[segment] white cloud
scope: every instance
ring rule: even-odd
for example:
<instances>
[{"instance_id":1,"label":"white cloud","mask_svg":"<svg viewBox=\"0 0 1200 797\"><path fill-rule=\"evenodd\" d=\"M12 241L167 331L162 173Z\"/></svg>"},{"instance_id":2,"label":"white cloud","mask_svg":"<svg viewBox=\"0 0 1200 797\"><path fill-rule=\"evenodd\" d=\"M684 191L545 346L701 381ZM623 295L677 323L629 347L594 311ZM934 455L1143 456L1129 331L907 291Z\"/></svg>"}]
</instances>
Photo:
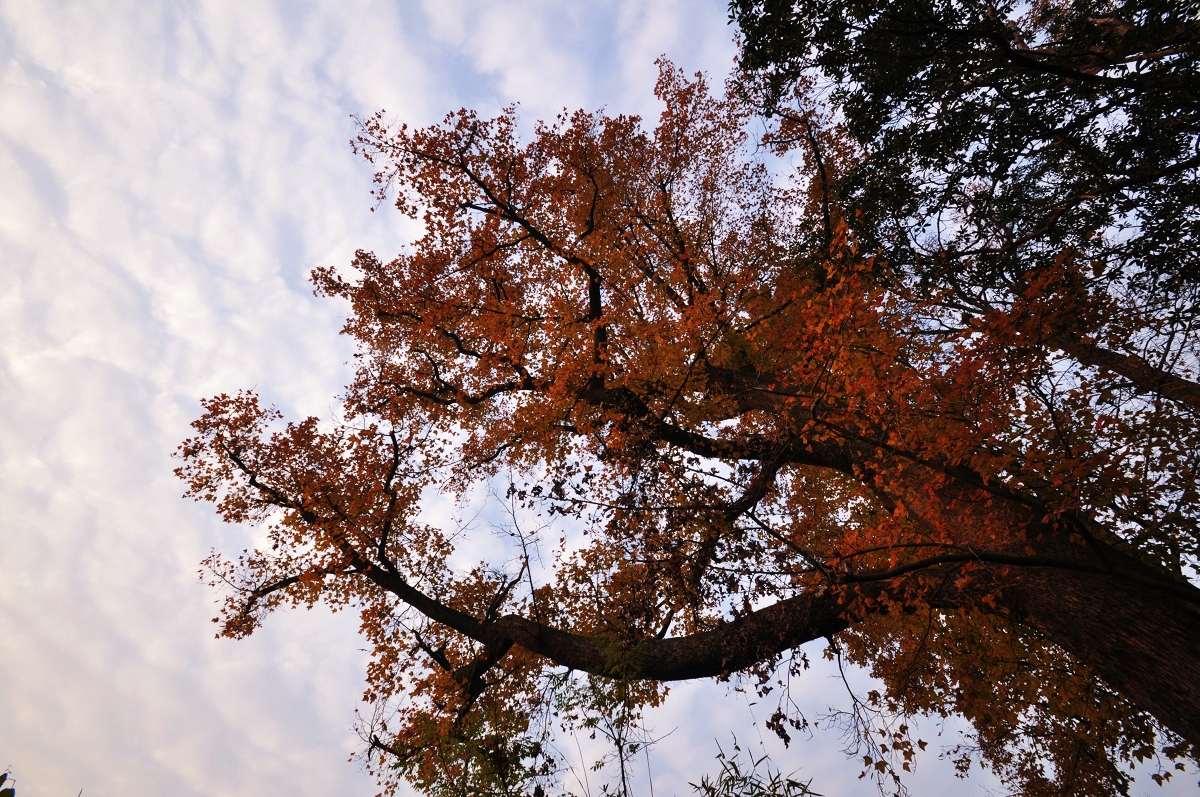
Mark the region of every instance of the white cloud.
<instances>
[{"instance_id":1,"label":"white cloud","mask_svg":"<svg viewBox=\"0 0 1200 797\"><path fill-rule=\"evenodd\" d=\"M348 348L337 336L340 307L312 299L304 275L317 262L345 262L357 244L395 249L403 231L394 219L368 213L368 172L348 153L349 112L385 98L405 112L425 101L419 92L389 90L384 75L420 75L425 64L408 56L398 9L382 3L350 19L330 4L298 15L289 4L21 4L1 6L0 243L0 395L5 411L0 436L0 489L6 509L0 540L0 700L0 765L13 765L22 795L76 794L368 794L372 785L346 760L356 741L349 730L364 663L353 617L318 612L281 617L264 635L240 645L212 640L211 597L196 579L197 564L210 547L240 548L244 533L219 526L204 508L182 503L169 456L204 394L254 384L289 409L323 413L344 377Z\"/></svg>"}]
</instances>

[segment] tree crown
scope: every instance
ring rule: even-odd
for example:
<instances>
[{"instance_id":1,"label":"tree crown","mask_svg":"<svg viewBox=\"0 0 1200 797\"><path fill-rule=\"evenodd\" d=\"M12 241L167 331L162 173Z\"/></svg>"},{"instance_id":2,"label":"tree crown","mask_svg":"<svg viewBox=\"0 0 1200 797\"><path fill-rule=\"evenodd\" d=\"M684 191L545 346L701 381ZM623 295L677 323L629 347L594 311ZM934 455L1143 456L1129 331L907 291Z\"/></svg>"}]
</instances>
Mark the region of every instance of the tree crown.
<instances>
[{"instance_id":1,"label":"tree crown","mask_svg":"<svg viewBox=\"0 0 1200 797\"><path fill-rule=\"evenodd\" d=\"M487 121L465 110L423 130L388 126L381 115L365 120L356 146L377 166L381 195L424 223L424 235L393 261L359 251L349 271L315 270L317 292L347 299L358 367L336 420L287 422L250 392L211 398L179 454L189 496L214 502L226 521L263 524L269 544L230 560L214 554L205 565L228 594L220 633L245 636L275 607L323 602L359 609L373 651L366 700L380 709L362 728L384 784L398 772L431 793L521 793L554 781L553 722L608 728L619 750L627 750L641 707L659 702L670 680L746 673L765 695L781 658L808 641L828 636L838 655L869 666L886 688L856 701L850 716L870 771L896 787L922 741L909 738L904 715L961 713L975 725L977 750L961 751L960 766L981 758L1027 793L1099 794L1126 787L1132 762L1181 758L1200 737L1188 712L1155 703L1158 674L1135 680L1105 657L1126 620L1159 637L1158 653L1132 636L1131 657L1197 653L1187 631L1200 622L1198 592L1183 575L1200 563L1195 476L1200 443L1193 406L1069 359L1056 344L1066 325L1092 346L1155 330L1157 312L1096 287L1089 262L1070 247L1023 273L1011 301L950 327L943 293L908 287L906 273L856 238L848 205L829 198L827 173L858 157L833 126L814 128L810 141L828 141L822 167L782 172L748 134L753 110L734 89L719 97L665 63L656 89L666 108L652 131L636 118L579 112L542 126L522 145L513 109ZM491 485L510 512L511 557L463 567L472 527L434 524L424 506L437 490L461 498ZM781 706L770 723L783 737L798 719ZM786 151L787 129L767 132Z\"/></svg>"}]
</instances>

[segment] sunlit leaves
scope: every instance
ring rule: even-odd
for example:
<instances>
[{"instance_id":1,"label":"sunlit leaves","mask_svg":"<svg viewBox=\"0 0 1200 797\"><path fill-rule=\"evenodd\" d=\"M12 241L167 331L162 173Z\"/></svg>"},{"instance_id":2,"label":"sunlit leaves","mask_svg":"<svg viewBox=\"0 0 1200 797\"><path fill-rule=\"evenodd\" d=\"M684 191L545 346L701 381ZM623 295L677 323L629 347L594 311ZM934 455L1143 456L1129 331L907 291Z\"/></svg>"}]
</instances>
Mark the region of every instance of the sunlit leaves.
<instances>
[{"instance_id":1,"label":"sunlit leaves","mask_svg":"<svg viewBox=\"0 0 1200 797\"><path fill-rule=\"evenodd\" d=\"M909 289L884 259L863 251L819 185L840 164L791 172L755 146L748 106L664 65L657 91L667 107L653 131L634 118L568 113L521 142L514 109L486 121L465 110L420 131L367 119L357 144L379 169L380 196L424 220L424 235L391 261L360 251L348 270L317 269L318 292L347 299L358 368L336 419L288 423L248 392L211 398L178 455L189 496L214 502L227 522L259 524L267 543L230 561L214 554L205 572L226 593L222 633L244 636L274 607L325 602L358 608L371 653L362 730L370 764L390 791L398 773L431 794L520 794L561 783L555 733L598 732L614 741L622 768L642 712L666 694L636 661L681 678L697 660L719 678L749 666L766 695L774 666L796 641L840 633L838 655L872 668L887 690L855 699L848 725L870 771L895 784L926 744L909 736L906 715L959 713L975 723L975 747L958 760L981 760L1033 794L1044 781L1084 795L1117 787L1135 759L1188 754L1149 712L1109 688L1077 658L1103 650L1079 645L1071 653L1036 629L1062 629L1061 599L1037 579L1048 568L1075 578L1073 600L1149 582L1151 599L1189 590L1176 575L1197 563L1194 524L1195 422L1186 409L1061 356L1063 328L1089 342L1152 328L1158 312L1096 290L1072 251L1025 275L1019 299L951 330L939 294ZM461 508L490 491L504 518L477 522L429 517L428 506L444 496ZM507 553L479 563L474 548L502 533ZM783 702L771 728L806 727ZM813 128L812 141L836 142L837 130ZM775 628L753 620L782 605Z\"/></svg>"}]
</instances>

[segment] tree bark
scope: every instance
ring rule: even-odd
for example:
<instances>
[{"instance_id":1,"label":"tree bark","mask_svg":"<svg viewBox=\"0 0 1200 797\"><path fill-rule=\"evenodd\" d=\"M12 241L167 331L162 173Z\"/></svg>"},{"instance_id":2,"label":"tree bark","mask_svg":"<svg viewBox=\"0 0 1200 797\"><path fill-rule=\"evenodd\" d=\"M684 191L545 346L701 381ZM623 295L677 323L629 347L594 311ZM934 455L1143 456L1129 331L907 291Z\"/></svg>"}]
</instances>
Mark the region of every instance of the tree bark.
<instances>
[{"instance_id":1,"label":"tree bark","mask_svg":"<svg viewBox=\"0 0 1200 797\"><path fill-rule=\"evenodd\" d=\"M1011 584L1005 584L1006 603L1013 619L1032 626L1095 672L1109 686L1191 744L1200 745L1200 589L1192 597L1134 583L1118 575L1030 567L1014 574Z\"/></svg>"},{"instance_id":2,"label":"tree bark","mask_svg":"<svg viewBox=\"0 0 1200 797\"><path fill-rule=\"evenodd\" d=\"M1200 385L1154 366L1141 357L1117 352L1076 339L1064 338L1056 343L1069 355L1083 364L1103 369L1124 377L1141 393L1154 393L1177 402L1200 413Z\"/></svg>"}]
</instances>

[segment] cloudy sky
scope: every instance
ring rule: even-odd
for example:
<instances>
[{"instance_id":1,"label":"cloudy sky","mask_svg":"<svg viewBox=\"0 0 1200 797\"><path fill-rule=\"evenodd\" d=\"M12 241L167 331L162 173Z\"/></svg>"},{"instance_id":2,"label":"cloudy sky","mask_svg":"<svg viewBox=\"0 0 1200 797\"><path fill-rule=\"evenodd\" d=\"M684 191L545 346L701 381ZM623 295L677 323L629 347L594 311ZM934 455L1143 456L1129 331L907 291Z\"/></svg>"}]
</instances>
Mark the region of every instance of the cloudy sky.
<instances>
[{"instance_id":1,"label":"cloudy sky","mask_svg":"<svg viewBox=\"0 0 1200 797\"><path fill-rule=\"evenodd\" d=\"M393 117L423 125L462 105L488 113L518 101L527 121L579 107L652 115L656 56L721 78L733 63L732 33L720 0L550 2L178 0L0 0L0 599L0 767L12 767L21 797L188 797L192 795L367 797L374 786L348 758L358 743L351 730L365 661L352 615L282 612L249 641L213 639L213 597L197 579L198 562L214 547L235 552L247 542L246 531L218 524L208 508L182 501L169 456L198 412L198 397L251 386L291 415L327 414L348 373L349 346L337 334L343 306L312 297L306 275L316 264L345 265L358 247L393 254L412 233L393 212L370 213L370 172L349 150L354 115L386 108ZM732 730L756 744L755 706L723 687L688 685L652 722L664 739L651 761L656 794L686 794ZM874 794L841 754L837 735L820 733L777 757L827 795ZM983 793L990 780L959 783L932 757L919 772L923 793ZM827 667L804 679L805 710L815 716L838 695ZM947 727L940 742L956 742L956 728Z\"/></svg>"}]
</instances>

